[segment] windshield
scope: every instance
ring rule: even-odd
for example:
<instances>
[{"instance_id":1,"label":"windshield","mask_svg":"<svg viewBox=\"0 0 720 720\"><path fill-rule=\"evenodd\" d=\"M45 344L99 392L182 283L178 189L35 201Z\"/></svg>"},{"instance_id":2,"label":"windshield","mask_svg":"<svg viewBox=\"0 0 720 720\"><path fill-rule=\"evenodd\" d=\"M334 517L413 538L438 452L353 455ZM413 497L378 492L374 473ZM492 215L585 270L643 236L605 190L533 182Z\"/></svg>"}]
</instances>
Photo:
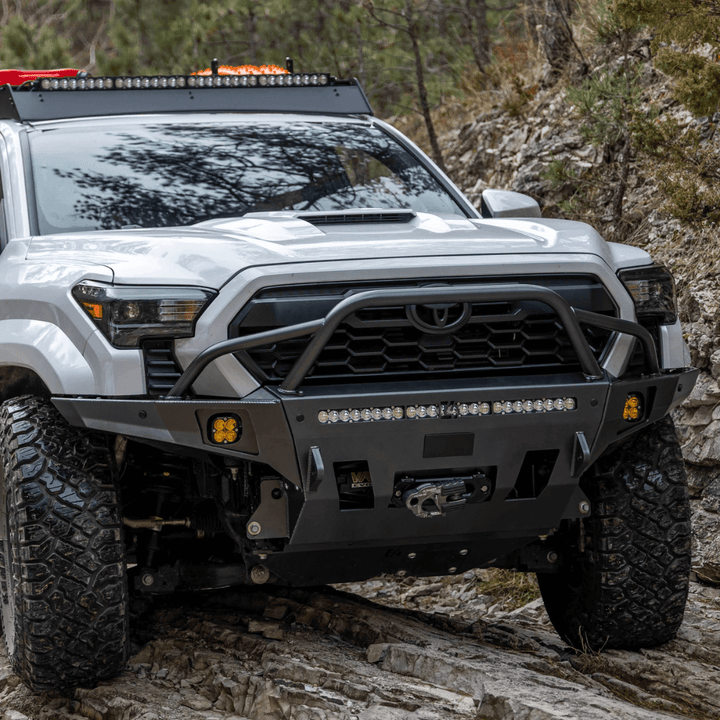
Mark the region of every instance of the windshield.
<instances>
[{"instance_id":1,"label":"windshield","mask_svg":"<svg viewBox=\"0 0 720 720\"><path fill-rule=\"evenodd\" d=\"M359 208L410 209L415 211L466 216L446 190L415 157L384 131L369 126L347 123L288 122L240 123L157 123L64 127L29 133L40 234L90 230L189 225L211 219L241 216L247 212L288 210L325 211Z\"/></svg>"}]
</instances>

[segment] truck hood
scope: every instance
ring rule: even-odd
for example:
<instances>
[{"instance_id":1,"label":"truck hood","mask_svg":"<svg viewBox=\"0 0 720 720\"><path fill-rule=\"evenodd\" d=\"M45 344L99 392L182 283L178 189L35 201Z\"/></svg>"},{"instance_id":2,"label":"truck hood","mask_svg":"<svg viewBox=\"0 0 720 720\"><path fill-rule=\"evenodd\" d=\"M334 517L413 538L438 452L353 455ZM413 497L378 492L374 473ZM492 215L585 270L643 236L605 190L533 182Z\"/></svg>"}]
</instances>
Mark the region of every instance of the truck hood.
<instances>
[{"instance_id":1,"label":"truck hood","mask_svg":"<svg viewBox=\"0 0 720 720\"><path fill-rule=\"evenodd\" d=\"M299 218L295 212L256 213L239 218L209 221L189 227L82 232L42 236L31 239L27 260L49 264L82 263L107 266L114 272L114 282L125 284L170 284L193 285L219 289L236 274L250 267L283 264L313 263L321 261L382 260L407 257L487 256L529 254L595 254L613 267L612 254L609 247L596 231L586 224L562 220L530 219L495 220L450 218L417 212L409 222L380 222L316 225Z\"/></svg>"}]
</instances>

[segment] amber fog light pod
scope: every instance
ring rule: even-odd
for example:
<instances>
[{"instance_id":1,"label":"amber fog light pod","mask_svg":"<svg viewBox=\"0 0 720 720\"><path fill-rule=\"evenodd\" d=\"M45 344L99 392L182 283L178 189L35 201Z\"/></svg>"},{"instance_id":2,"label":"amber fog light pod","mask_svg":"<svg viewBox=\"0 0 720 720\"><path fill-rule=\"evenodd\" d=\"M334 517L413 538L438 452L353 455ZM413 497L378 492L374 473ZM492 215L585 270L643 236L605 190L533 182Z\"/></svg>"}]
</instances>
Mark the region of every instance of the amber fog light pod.
<instances>
[{"instance_id":1,"label":"amber fog light pod","mask_svg":"<svg viewBox=\"0 0 720 720\"><path fill-rule=\"evenodd\" d=\"M642 396L637 393L630 393L626 400L623 412L623 418L625 421L633 423L642 420L644 413L644 406Z\"/></svg>"},{"instance_id":2,"label":"amber fog light pod","mask_svg":"<svg viewBox=\"0 0 720 720\"><path fill-rule=\"evenodd\" d=\"M208 427L208 437L213 444L222 445L232 444L238 441L242 434L242 423L239 417L233 414L214 415L210 420Z\"/></svg>"}]
</instances>

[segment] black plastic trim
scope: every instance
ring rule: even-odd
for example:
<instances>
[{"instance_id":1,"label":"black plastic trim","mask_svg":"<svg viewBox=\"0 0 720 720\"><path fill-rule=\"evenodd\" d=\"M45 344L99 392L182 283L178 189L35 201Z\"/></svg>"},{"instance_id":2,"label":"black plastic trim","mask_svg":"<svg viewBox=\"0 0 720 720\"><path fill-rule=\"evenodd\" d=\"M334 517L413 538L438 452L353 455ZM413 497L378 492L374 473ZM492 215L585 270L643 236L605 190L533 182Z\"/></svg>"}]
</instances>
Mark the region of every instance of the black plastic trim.
<instances>
[{"instance_id":1,"label":"black plastic trim","mask_svg":"<svg viewBox=\"0 0 720 720\"><path fill-rule=\"evenodd\" d=\"M22 153L23 172L25 177L25 190L28 208L28 218L30 226L30 233L34 236L39 234L39 224L36 199L35 190L34 171L32 166L28 136L26 132L20 132L19 137Z\"/></svg>"}]
</instances>

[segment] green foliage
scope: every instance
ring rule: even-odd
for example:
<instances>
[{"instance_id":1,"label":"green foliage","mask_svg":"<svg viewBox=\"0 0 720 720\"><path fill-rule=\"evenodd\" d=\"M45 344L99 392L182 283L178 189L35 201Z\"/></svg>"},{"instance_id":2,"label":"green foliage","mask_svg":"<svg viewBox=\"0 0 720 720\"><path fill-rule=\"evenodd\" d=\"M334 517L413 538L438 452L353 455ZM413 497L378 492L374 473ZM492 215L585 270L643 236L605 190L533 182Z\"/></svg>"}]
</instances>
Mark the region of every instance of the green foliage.
<instances>
[{"instance_id":1,"label":"green foliage","mask_svg":"<svg viewBox=\"0 0 720 720\"><path fill-rule=\"evenodd\" d=\"M640 111L642 90L639 70L626 61L616 68L610 67L587 78L580 86L567 88L567 100L572 103L580 119L580 133L591 145L601 148L605 163L588 168L573 167L568 161L554 160L545 175L551 186L563 199L557 203L561 211L568 217L583 220L603 229L609 239L622 240L629 228L623 214L623 203L631 161L638 149L632 126L633 120ZM620 37L625 58L632 33L626 29Z\"/></svg>"},{"instance_id":2,"label":"green foliage","mask_svg":"<svg viewBox=\"0 0 720 720\"><path fill-rule=\"evenodd\" d=\"M60 36L49 26L38 27L25 21L22 17L16 16L11 18L2 31L2 43L0 43L0 63L7 67L15 67L32 66L42 68L64 67L70 64L69 42Z\"/></svg>"},{"instance_id":3,"label":"green foliage","mask_svg":"<svg viewBox=\"0 0 720 720\"><path fill-rule=\"evenodd\" d=\"M609 45L616 41L624 28L622 23L617 14L615 14L606 2L600 2L596 7L596 13L592 20L592 27L596 40L603 45Z\"/></svg>"},{"instance_id":4,"label":"green foliage","mask_svg":"<svg viewBox=\"0 0 720 720\"><path fill-rule=\"evenodd\" d=\"M639 150L656 161L660 189L666 199L664 210L673 216L691 224L705 221L720 222L720 150L715 143L705 143L698 127L682 127L674 117L642 114L638 113L633 120L632 129ZM714 126L706 126L707 131L714 132Z\"/></svg>"},{"instance_id":5,"label":"green foliage","mask_svg":"<svg viewBox=\"0 0 720 720\"><path fill-rule=\"evenodd\" d=\"M706 116L716 111L720 105L720 68L717 63L720 52L720 8L716 0L616 0L617 15L629 22L647 24L655 30L653 48L657 55L656 63L662 69L678 79L676 95L693 113ZM681 52L664 46L668 43L677 43ZM698 52L705 45L710 45L711 53Z\"/></svg>"},{"instance_id":6,"label":"green foliage","mask_svg":"<svg viewBox=\"0 0 720 720\"><path fill-rule=\"evenodd\" d=\"M692 53L684 53L663 49L656 62L658 68L679 79L674 93L677 99L697 115L709 115L717 111L720 101L720 65L714 60L710 60Z\"/></svg>"},{"instance_id":7,"label":"green foliage","mask_svg":"<svg viewBox=\"0 0 720 720\"><path fill-rule=\"evenodd\" d=\"M631 67L622 67L617 71L610 70L590 76L579 88L569 87L567 91L567 98L575 107L582 119L581 134L592 144L598 146L611 146L623 140L627 134L629 121L633 112L639 105L642 89L638 81L639 77L637 68Z\"/></svg>"},{"instance_id":8,"label":"green foliage","mask_svg":"<svg viewBox=\"0 0 720 720\"><path fill-rule=\"evenodd\" d=\"M98 74L182 73L207 68L214 57L229 65L274 63L284 65L286 55L294 58L296 70L328 71L340 77L358 77L380 116L417 110L416 60L406 28L405 9L410 8L416 24L428 101L433 109L450 95L462 96L469 67L483 74L489 54L488 32L499 36L512 30L516 43L518 27L508 19L514 11L494 9L504 4L504 0L411 0L409 6L401 0L372 0L379 13L394 17L393 28L376 22L360 0L141 0L26 0L2 4L6 11L0 18L0 61L4 67L35 68L73 66Z\"/></svg>"}]
</instances>

